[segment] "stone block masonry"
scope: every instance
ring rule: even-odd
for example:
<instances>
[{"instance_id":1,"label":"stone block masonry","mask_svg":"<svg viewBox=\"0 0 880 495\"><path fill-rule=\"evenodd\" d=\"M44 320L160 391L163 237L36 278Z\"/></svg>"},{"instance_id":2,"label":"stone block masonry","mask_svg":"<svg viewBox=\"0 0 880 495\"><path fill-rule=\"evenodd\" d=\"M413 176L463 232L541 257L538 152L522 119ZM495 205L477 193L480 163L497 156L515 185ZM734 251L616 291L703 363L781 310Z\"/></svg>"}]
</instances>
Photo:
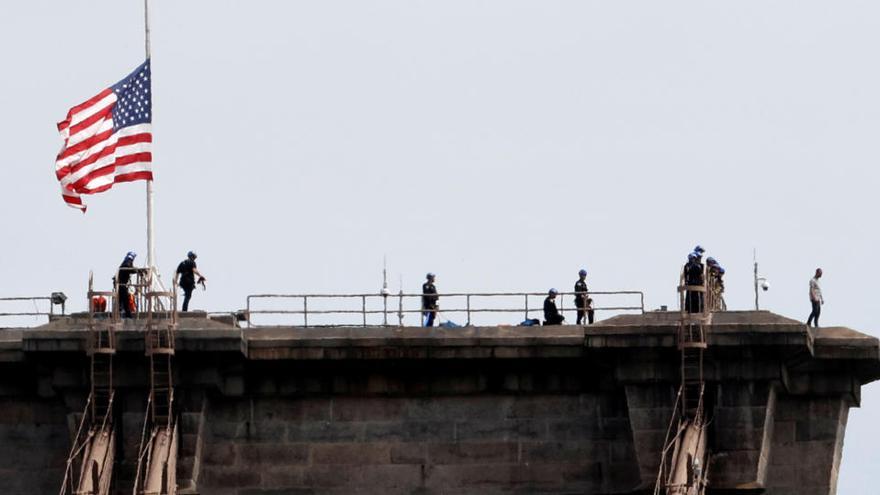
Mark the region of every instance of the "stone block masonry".
<instances>
[{"instance_id":1,"label":"stone block masonry","mask_svg":"<svg viewBox=\"0 0 880 495\"><path fill-rule=\"evenodd\" d=\"M416 397L411 396L298 398L251 397L238 399L216 398L211 402L211 431L208 443L204 487L210 493L250 493L282 487L334 492L405 493L487 492L512 490L543 492L619 493L631 489L635 475L634 453L624 399L601 393L539 394L487 394Z\"/></svg>"},{"instance_id":2,"label":"stone block masonry","mask_svg":"<svg viewBox=\"0 0 880 495\"><path fill-rule=\"evenodd\" d=\"M182 435L178 479L187 482L185 493L230 495L331 494L632 494L652 491L677 390L680 359L675 344L676 313L652 313L610 319L588 327L422 329L418 328L220 329L191 317L177 336L174 381ZM764 312L729 312L714 315L706 358L710 494L834 495L848 409L859 404L859 387L880 377L880 347L875 339L844 328L808 330L801 323ZM3 494L57 493L72 435L89 389L83 327L73 319L44 328L8 334L0 351L0 471ZM136 327L120 332L115 371L118 448L114 493L130 493L148 386L142 334Z\"/></svg>"}]
</instances>

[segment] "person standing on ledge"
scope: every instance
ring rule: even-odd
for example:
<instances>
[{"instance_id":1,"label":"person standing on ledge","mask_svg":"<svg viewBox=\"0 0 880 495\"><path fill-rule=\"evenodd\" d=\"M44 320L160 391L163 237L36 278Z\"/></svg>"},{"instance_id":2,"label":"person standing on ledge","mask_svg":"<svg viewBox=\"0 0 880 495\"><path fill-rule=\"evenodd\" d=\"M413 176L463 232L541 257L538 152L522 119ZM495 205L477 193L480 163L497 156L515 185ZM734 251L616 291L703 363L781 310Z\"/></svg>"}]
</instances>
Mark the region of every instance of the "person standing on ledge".
<instances>
[{"instance_id":1,"label":"person standing on ledge","mask_svg":"<svg viewBox=\"0 0 880 495\"><path fill-rule=\"evenodd\" d=\"M703 278L702 265L698 260L698 255L693 252L688 255L688 260L683 270L684 280L685 286L699 286L703 285ZM687 290L685 296L685 310L689 313L697 313L703 311L700 307L700 293L696 291Z\"/></svg>"},{"instance_id":2,"label":"person standing on ledge","mask_svg":"<svg viewBox=\"0 0 880 495\"><path fill-rule=\"evenodd\" d=\"M548 295L544 302L544 325L561 325L564 321L564 317L559 312L555 303L555 299L559 292L555 288L551 288L548 293Z\"/></svg>"},{"instance_id":3,"label":"person standing on ledge","mask_svg":"<svg viewBox=\"0 0 880 495\"><path fill-rule=\"evenodd\" d=\"M184 292L184 298L182 306L182 311L187 312L193 291L196 286L196 281L195 276L198 275L198 282L204 285L206 278L199 272L195 261L197 257L196 252L189 251L186 259L179 264L176 272L179 277L178 284Z\"/></svg>"},{"instance_id":4,"label":"person standing on ledge","mask_svg":"<svg viewBox=\"0 0 880 495\"><path fill-rule=\"evenodd\" d=\"M694 293L696 294L697 305L694 312L703 313L705 310L706 294L705 290L707 285L705 275L706 273L702 258L704 252L703 248L697 245L693 254L696 256L695 261L698 267L699 273L699 283L694 285L700 285L703 287L703 291Z\"/></svg>"},{"instance_id":5,"label":"person standing on ledge","mask_svg":"<svg viewBox=\"0 0 880 495\"><path fill-rule=\"evenodd\" d=\"M576 324L581 325L585 316L587 316L588 324L593 324L594 317L594 313L592 309L592 300L588 295L588 288L585 280L588 272L584 269L579 270L579 279L575 284L574 288L575 296L575 305L577 309L577 317Z\"/></svg>"},{"instance_id":6,"label":"person standing on ledge","mask_svg":"<svg viewBox=\"0 0 880 495\"><path fill-rule=\"evenodd\" d=\"M814 327L818 327L818 323L822 305L825 304L819 284L819 280L823 274L822 268L817 268L814 276L809 283L809 296L812 308L812 310L806 324L808 327L813 321Z\"/></svg>"},{"instance_id":7,"label":"person standing on ledge","mask_svg":"<svg viewBox=\"0 0 880 495\"><path fill-rule=\"evenodd\" d=\"M434 284L435 278L435 273L428 273L426 276L426 281L422 287L422 299L423 321L425 327L433 327L438 307L438 301L437 290Z\"/></svg>"},{"instance_id":8,"label":"person standing on ledge","mask_svg":"<svg viewBox=\"0 0 880 495\"><path fill-rule=\"evenodd\" d=\"M130 251L126 255L118 270L116 278L117 290L117 307L122 310L124 318L132 318L132 304L128 286L132 273L136 270L133 264L137 253Z\"/></svg>"}]
</instances>

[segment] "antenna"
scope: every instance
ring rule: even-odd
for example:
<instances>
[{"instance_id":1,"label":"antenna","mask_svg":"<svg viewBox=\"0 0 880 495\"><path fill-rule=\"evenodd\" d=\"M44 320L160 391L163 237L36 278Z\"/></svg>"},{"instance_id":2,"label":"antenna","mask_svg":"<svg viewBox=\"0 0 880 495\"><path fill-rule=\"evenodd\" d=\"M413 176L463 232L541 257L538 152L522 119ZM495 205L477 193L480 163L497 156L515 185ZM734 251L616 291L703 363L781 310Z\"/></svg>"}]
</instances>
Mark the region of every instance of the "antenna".
<instances>
[{"instance_id":1,"label":"antenna","mask_svg":"<svg viewBox=\"0 0 880 495\"><path fill-rule=\"evenodd\" d=\"M383 296L387 297L390 292L389 292L387 280L387 257L383 255L383 281L381 293Z\"/></svg>"},{"instance_id":2,"label":"antenna","mask_svg":"<svg viewBox=\"0 0 880 495\"><path fill-rule=\"evenodd\" d=\"M753 248L753 253L754 275L754 281L755 303L755 311L759 310L759 303L758 280L758 265L756 257L756 248Z\"/></svg>"}]
</instances>

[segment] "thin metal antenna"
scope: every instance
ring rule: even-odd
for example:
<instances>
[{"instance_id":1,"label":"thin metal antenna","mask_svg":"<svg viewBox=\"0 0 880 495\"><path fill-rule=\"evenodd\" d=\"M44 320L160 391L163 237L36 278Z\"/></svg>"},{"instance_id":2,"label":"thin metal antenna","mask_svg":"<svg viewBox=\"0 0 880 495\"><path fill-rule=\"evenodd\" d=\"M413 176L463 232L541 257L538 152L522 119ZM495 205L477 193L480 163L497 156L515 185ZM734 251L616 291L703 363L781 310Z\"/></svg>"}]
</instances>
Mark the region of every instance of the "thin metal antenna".
<instances>
[{"instance_id":1,"label":"thin metal antenna","mask_svg":"<svg viewBox=\"0 0 880 495\"><path fill-rule=\"evenodd\" d=\"M386 297L389 293L387 279L387 256L383 256L383 276L382 295Z\"/></svg>"},{"instance_id":2,"label":"thin metal antenna","mask_svg":"<svg viewBox=\"0 0 880 495\"><path fill-rule=\"evenodd\" d=\"M758 265L756 257L756 248L753 248L753 254L754 276L754 281L755 303L755 311L759 310L758 273Z\"/></svg>"}]
</instances>

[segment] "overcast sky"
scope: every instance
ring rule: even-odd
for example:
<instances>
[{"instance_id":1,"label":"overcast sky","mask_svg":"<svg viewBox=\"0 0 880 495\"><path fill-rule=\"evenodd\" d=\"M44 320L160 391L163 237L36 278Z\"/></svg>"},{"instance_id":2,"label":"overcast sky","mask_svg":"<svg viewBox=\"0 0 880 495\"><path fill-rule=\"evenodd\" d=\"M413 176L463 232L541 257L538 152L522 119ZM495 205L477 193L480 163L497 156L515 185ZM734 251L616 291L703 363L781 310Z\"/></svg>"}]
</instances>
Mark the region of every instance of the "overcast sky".
<instances>
[{"instance_id":1,"label":"overcast sky","mask_svg":"<svg viewBox=\"0 0 880 495\"><path fill-rule=\"evenodd\" d=\"M437 272L439 291L542 291L552 286L570 290L579 268L587 267L593 290L645 290L647 306L676 305L676 276L687 252L699 242L727 268L727 303L733 309L753 308L752 253L756 247L761 269L773 286L761 299L765 308L801 320L808 315L807 283L817 265L825 268L823 322L878 335L880 315L876 312L878 173L880 3L865 1L751 1L725 2L448 0L239 2L215 1L157 2L153 6L154 160L158 262L167 280L188 249L196 250L209 286L194 296L193 307L217 311L243 308L248 293L373 292L380 287L383 256L387 256L392 290L418 291L426 270ZM5 187L0 202L5 243L0 263L3 296L67 292L73 309L83 309L89 270L105 286L128 249L146 259L144 183L125 184L87 200L87 215L64 206L54 174L54 158L62 143L54 126L71 107L120 79L144 60L142 4L136 0L29 1L0 5L0 101ZM880 482L874 446L879 444L880 387L865 387L862 408L851 411L838 493L869 494Z\"/></svg>"}]
</instances>

